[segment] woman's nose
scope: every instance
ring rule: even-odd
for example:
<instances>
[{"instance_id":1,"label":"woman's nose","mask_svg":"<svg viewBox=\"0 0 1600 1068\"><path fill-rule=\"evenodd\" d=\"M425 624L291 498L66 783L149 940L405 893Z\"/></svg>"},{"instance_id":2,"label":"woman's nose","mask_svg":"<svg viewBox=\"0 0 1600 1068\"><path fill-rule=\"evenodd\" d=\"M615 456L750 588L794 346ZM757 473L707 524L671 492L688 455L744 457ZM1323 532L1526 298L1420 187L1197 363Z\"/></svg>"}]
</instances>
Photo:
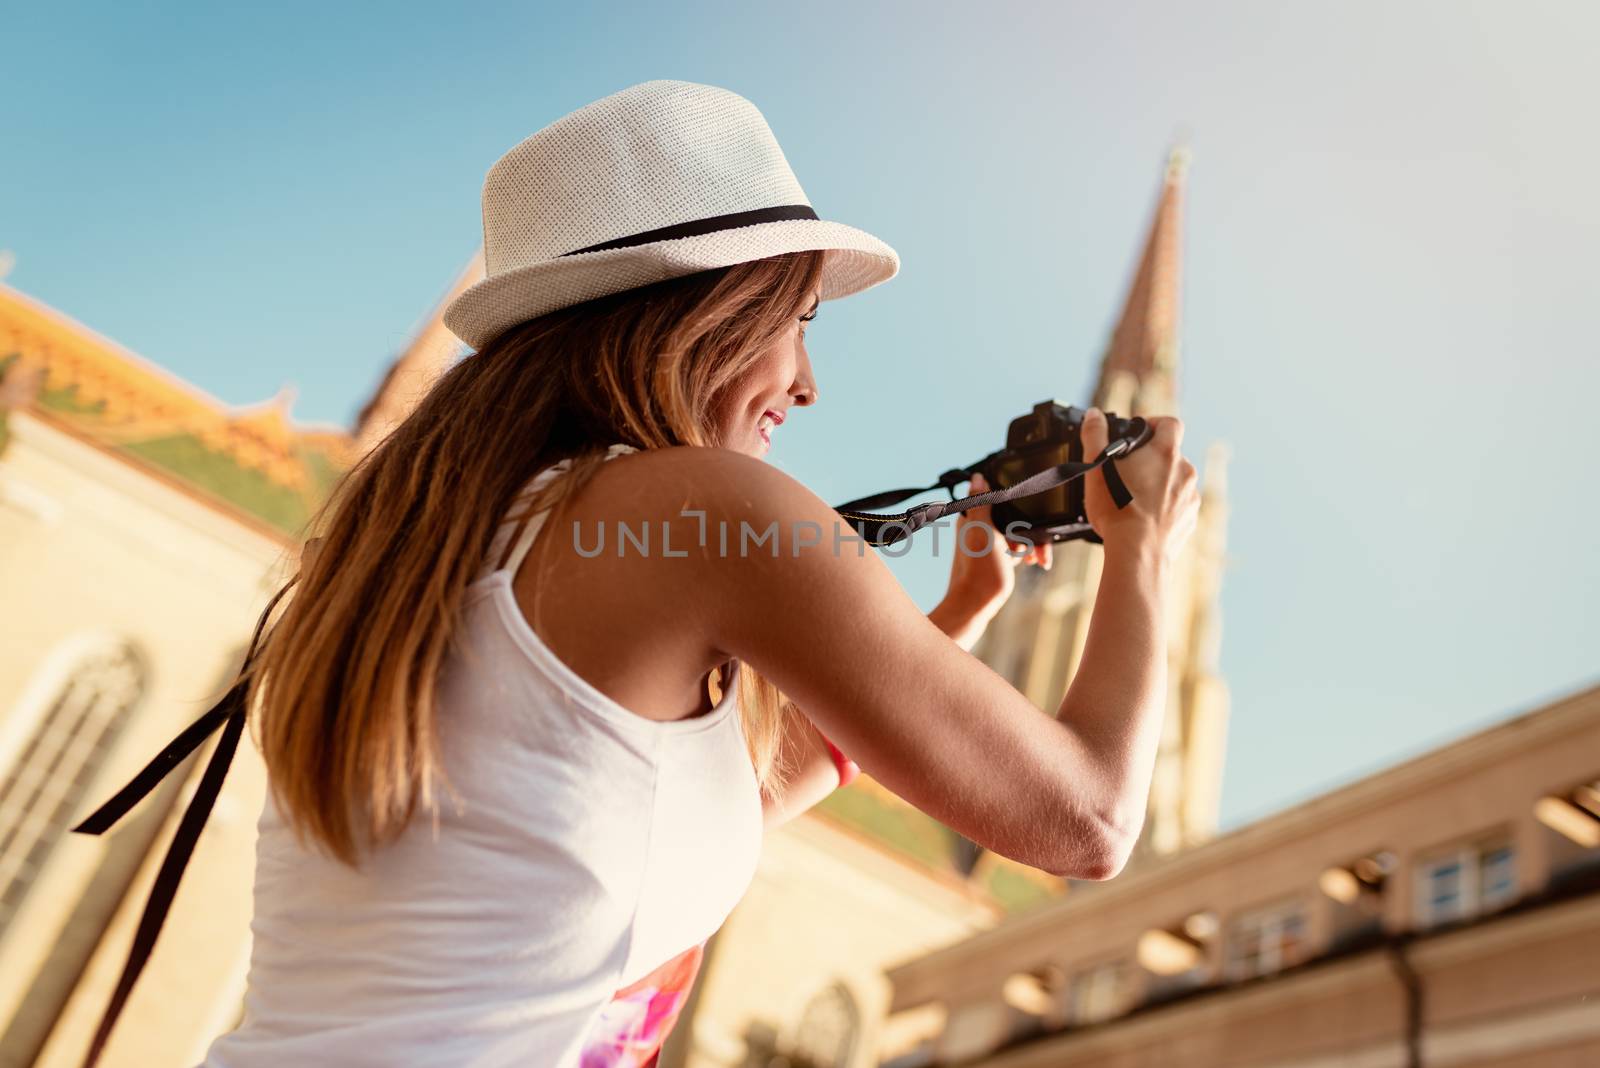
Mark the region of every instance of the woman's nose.
<instances>
[{"instance_id":1,"label":"woman's nose","mask_svg":"<svg viewBox=\"0 0 1600 1068\"><path fill-rule=\"evenodd\" d=\"M802 352L797 368L795 381L790 390L795 406L805 406L815 404L818 398L818 390L809 360Z\"/></svg>"}]
</instances>

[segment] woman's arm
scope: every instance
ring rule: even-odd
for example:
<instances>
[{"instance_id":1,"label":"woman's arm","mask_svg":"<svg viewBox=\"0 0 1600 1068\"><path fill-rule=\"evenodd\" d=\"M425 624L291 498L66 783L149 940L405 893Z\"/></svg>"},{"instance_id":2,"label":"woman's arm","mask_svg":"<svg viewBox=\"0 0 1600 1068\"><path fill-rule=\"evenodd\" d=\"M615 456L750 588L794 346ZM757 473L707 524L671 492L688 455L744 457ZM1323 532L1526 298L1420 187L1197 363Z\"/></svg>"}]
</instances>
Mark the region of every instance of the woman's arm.
<instances>
[{"instance_id":1,"label":"woman's arm","mask_svg":"<svg viewBox=\"0 0 1600 1068\"><path fill-rule=\"evenodd\" d=\"M786 823L818 803L840 785L838 769L819 732L801 710L794 708L786 719L781 753L784 766L795 768L777 795L763 792L764 827L769 831ZM970 649L982 632L983 626L993 614L988 603L977 593L954 583L951 591L927 616L943 632L965 649Z\"/></svg>"},{"instance_id":2,"label":"woman's arm","mask_svg":"<svg viewBox=\"0 0 1600 1068\"><path fill-rule=\"evenodd\" d=\"M1102 577L1082 666L1055 715L1043 714L1005 680L957 645L920 611L876 552L863 546L823 500L770 464L726 450L700 448L655 450L606 465L577 509L587 524L625 514L670 527L674 553L608 555L588 598L604 597L613 637L652 654L651 642L689 650L707 666L737 657L768 678L869 775L910 803L988 849L1055 874L1086 879L1108 879L1125 863L1140 829L1166 697L1163 604L1169 560L1191 529L1198 504L1193 468L1177 451L1182 426L1171 417L1157 417L1155 438L1117 464L1135 501L1118 512L1100 474L1086 478L1087 515L1105 542ZM1104 420L1085 423L1085 449L1094 456L1104 447ZM719 546L719 529L730 531L726 550Z\"/></svg>"}]
</instances>

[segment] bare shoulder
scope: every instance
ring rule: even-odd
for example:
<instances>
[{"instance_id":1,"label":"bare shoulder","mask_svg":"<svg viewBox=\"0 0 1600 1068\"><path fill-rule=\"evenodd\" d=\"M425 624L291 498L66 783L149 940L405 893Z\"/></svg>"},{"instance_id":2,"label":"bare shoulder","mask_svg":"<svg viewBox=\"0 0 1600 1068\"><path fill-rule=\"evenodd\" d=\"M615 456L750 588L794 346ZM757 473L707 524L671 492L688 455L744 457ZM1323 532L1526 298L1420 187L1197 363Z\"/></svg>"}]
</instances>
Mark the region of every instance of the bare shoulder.
<instances>
[{"instance_id":1,"label":"bare shoulder","mask_svg":"<svg viewBox=\"0 0 1600 1068\"><path fill-rule=\"evenodd\" d=\"M552 551L566 562L571 576L594 575L593 585L624 591L641 612L659 609L702 624L710 641L719 647L729 631L747 627L749 613L771 613L773 604L793 604L797 597L830 597L843 606L865 598L907 606L921 618L886 566L828 504L792 476L758 458L707 446L640 451L607 461L570 501L557 523L562 533Z\"/></svg>"},{"instance_id":2,"label":"bare shoulder","mask_svg":"<svg viewBox=\"0 0 1600 1068\"><path fill-rule=\"evenodd\" d=\"M568 577L592 590L613 589L641 611L661 610L685 618L706 619L758 598L772 599L815 580L815 571L884 567L858 546L854 553L830 552L840 536L853 537L833 509L793 477L758 458L711 447L679 447L629 453L602 464L553 518L549 528L559 533L540 537L540 560L565 567Z\"/></svg>"},{"instance_id":3,"label":"bare shoulder","mask_svg":"<svg viewBox=\"0 0 1600 1068\"><path fill-rule=\"evenodd\" d=\"M697 520L699 515L683 516L683 512L705 513L707 518L751 521L790 517L815 521L820 516L833 517L832 509L800 482L764 460L721 448L687 446L650 450L624 455L602 466L576 504L581 514L600 512L655 521Z\"/></svg>"},{"instance_id":4,"label":"bare shoulder","mask_svg":"<svg viewBox=\"0 0 1600 1068\"><path fill-rule=\"evenodd\" d=\"M651 495L664 493L669 496L687 489L713 496L722 491L764 494L806 490L802 484L772 464L740 452L714 447L681 446L670 448L644 450L619 457L603 469L615 484Z\"/></svg>"},{"instance_id":5,"label":"bare shoulder","mask_svg":"<svg viewBox=\"0 0 1600 1068\"><path fill-rule=\"evenodd\" d=\"M639 451L605 461L544 523L526 562L515 577L513 592L530 628L571 670L619 704L651 719L680 719L701 705L705 672L731 659L725 635L751 613L753 602L778 600L785 583L794 582L793 561L779 556L772 533L789 514L812 515L828 507L788 475L755 458L720 449L687 447ZM745 536L747 527L763 527L758 539Z\"/></svg>"}]
</instances>

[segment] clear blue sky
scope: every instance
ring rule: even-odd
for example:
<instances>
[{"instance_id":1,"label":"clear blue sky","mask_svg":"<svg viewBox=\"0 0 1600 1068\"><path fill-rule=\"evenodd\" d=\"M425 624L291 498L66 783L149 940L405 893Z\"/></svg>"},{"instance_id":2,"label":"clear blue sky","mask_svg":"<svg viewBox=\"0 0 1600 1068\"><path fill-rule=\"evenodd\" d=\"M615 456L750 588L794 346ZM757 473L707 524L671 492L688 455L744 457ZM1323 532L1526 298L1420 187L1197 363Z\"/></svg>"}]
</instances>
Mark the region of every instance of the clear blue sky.
<instances>
[{"instance_id":1,"label":"clear blue sky","mask_svg":"<svg viewBox=\"0 0 1600 1068\"><path fill-rule=\"evenodd\" d=\"M14 5L6 15L6 90L0 108L0 244L18 257L9 281L233 404L257 402L293 382L301 420L345 423L478 243L481 176L504 149L572 109L641 80L675 78L727 86L761 107L819 213L872 231L902 254L899 278L823 309L810 334L823 402L782 429L773 458L830 501L922 480L994 448L1008 419L1045 396L1083 403L1146 225L1166 148L1184 131L1192 143L1181 408L1195 462L1214 439L1230 443L1232 516L1221 662L1235 697L1222 821L1230 827L1600 679L1596 398L1600 398L1600 139L1594 135L1600 8L1576 3L828 3L803 4L440 4ZM938 600L946 561L912 557L894 565L922 605Z\"/></svg>"}]
</instances>

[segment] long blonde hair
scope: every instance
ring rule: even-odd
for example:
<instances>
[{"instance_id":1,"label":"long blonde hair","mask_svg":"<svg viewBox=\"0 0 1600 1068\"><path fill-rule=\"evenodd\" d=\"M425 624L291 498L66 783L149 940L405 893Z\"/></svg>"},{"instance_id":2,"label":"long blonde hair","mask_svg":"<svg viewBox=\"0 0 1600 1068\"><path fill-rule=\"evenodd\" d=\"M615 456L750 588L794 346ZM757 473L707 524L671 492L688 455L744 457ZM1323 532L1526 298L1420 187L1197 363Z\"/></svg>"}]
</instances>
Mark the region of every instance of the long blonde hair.
<instances>
[{"instance_id":1,"label":"long blonde hair","mask_svg":"<svg viewBox=\"0 0 1600 1068\"><path fill-rule=\"evenodd\" d=\"M516 495L541 468L568 457L573 469L550 496L568 500L595 471L608 445L621 441L641 449L718 445L713 418L718 400L802 314L820 280L825 251L783 255L676 278L552 312L509 329L444 373L407 418L350 470L309 523L318 551L301 555L296 590L246 668L258 737L274 795L296 833L355 865L362 847L393 840L419 812L436 807L440 768L435 686L458 630L463 599ZM781 790L780 748L788 707L775 686L741 664L738 701L751 758L763 789Z\"/></svg>"}]
</instances>

